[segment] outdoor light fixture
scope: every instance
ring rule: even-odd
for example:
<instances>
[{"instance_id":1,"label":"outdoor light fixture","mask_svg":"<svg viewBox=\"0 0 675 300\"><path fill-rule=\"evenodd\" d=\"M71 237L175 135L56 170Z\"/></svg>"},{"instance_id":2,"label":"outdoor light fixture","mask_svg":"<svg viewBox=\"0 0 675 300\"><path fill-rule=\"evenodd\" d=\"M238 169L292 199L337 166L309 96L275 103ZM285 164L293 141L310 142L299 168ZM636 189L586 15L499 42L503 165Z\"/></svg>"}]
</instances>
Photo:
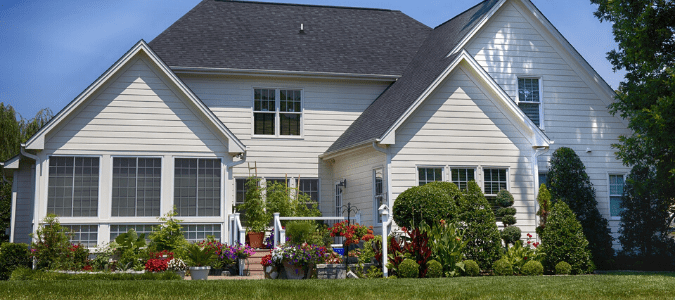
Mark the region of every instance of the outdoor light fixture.
<instances>
[{"instance_id":1,"label":"outdoor light fixture","mask_svg":"<svg viewBox=\"0 0 675 300\"><path fill-rule=\"evenodd\" d=\"M345 187L346 189L346 181L347 183L346 179L344 179L340 181L337 185L337 186L341 187Z\"/></svg>"}]
</instances>

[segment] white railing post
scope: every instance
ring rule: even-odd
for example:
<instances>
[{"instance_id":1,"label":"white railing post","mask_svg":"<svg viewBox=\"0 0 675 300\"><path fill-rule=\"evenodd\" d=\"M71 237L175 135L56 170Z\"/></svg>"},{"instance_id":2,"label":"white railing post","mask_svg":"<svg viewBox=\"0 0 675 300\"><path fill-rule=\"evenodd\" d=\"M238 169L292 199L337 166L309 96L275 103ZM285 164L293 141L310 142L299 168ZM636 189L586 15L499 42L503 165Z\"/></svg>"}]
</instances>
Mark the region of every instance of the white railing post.
<instances>
[{"instance_id":1,"label":"white railing post","mask_svg":"<svg viewBox=\"0 0 675 300\"><path fill-rule=\"evenodd\" d=\"M280 244L279 240L280 241L279 237L281 229L280 221L279 219L280 213L276 212L277 213L273 213L273 234L274 238L273 241L273 245L275 248Z\"/></svg>"},{"instance_id":2,"label":"white railing post","mask_svg":"<svg viewBox=\"0 0 675 300\"><path fill-rule=\"evenodd\" d=\"M234 240L234 231L235 229L233 219L234 217L231 213L228 217L228 223L229 221L228 228L228 242L231 246L233 244Z\"/></svg>"},{"instance_id":3,"label":"white railing post","mask_svg":"<svg viewBox=\"0 0 675 300\"><path fill-rule=\"evenodd\" d=\"M386 278L388 277L388 270L387 266L388 260L387 245L388 231L388 227L391 223L391 220L389 218L389 210L387 205L383 204L378 210L381 217L382 223L382 265L383 277Z\"/></svg>"},{"instance_id":4,"label":"white railing post","mask_svg":"<svg viewBox=\"0 0 675 300\"><path fill-rule=\"evenodd\" d=\"M235 213L235 221L236 225L235 225L237 230L236 232L238 236L237 242L243 245L245 242L245 235L246 233L244 228L242 227L240 219L240 213Z\"/></svg>"}]
</instances>

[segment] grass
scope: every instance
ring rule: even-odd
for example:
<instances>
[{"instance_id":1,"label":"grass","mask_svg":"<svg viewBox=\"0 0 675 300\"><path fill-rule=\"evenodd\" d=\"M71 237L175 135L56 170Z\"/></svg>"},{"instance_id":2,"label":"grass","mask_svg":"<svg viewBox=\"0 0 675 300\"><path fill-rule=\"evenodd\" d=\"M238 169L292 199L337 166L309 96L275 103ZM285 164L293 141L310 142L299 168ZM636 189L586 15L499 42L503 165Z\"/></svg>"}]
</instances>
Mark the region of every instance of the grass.
<instances>
[{"instance_id":1,"label":"grass","mask_svg":"<svg viewBox=\"0 0 675 300\"><path fill-rule=\"evenodd\" d=\"M14 281L0 282L0 299L189 299L385 299L389 300L400 299L672 299L675 294L675 273L614 273L616 274L577 276L499 277L420 279L325 280L248 280L194 281Z\"/></svg>"}]
</instances>

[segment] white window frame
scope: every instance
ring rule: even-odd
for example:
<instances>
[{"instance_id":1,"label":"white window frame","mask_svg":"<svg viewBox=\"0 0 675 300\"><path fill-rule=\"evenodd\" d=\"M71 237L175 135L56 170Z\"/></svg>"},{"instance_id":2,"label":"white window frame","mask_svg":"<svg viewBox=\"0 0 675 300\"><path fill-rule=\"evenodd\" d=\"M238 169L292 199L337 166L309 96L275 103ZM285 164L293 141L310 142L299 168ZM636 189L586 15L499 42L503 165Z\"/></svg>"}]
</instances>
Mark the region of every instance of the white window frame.
<instances>
[{"instance_id":1,"label":"white window frame","mask_svg":"<svg viewBox=\"0 0 675 300\"><path fill-rule=\"evenodd\" d=\"M545 120L544 116L543 103L543 98L544 93L543 86L543 79L541 76L521 75L516 77L515 87L516 101L517 105L523 102L523 103L538 104L539 110L539 125L538 125L541 130L545 130L544 122ZM539 88L539 102L521 100L519 92L519 82L518 84L519 79L537 79ZM525 116L529 118L526 114Z\"/></svg>"},{"instance_id":2,"label":"white window frame","mask_svg":"<svg viewBox=\"0 0 675 300\"><path fill-rule=\"evenodd\" d=\"M109 195L110 215L111 219L134 218L156 218L159 216L112 216L113 194L114 158L159 158L161 167L160 176L160 217L164 212L165 205L164 200L164 170L165 166L164 161L164 157L155 155L149 156L125 155L111 155L109 163L110 168L109 187ZM175 169L171 169L171 174L175 174ZM172 199L172 205L173 203L173 197ZM120 225L119 223L114 225ZM137 225L136 223L131 225Z\"/></svg>"},{"instance_id":3,"label":"white window frame","mask_svg":"<svg viewBox=\"0 0 675 300\"><path fill-rule=\"evenodd\" d=\"M272 138L295 139L304 139L304 119L305 97L303 88L279 87L251 87L251 136L254 138ZM271 135L255 134L255 90L258 89L274 90L275 98L275 134ZM291 114L298 114L300 117L300 122L299 135L280 135L281 127L281 121L280 114L289 112L281 112L280 109L281 100L280 93L281 90L289 90L300 91L300 104L301 108L299 113L294 112Z\"/></svg>"},{"instance_id":4,"label":"white window frame","mask_svg":"<svg viewBox=\"0 0 675 300\"><path fill-rule=\"evenodd\" d=\"M215 236L218 241L223 241L224 235L225 227L223 223L209 222L202 222L200 223L182 223L180 224L181 228L181 232L182 231L184 235L188 234L190 231L183 229L184 226L194 226L205 225L209 225L211 226L216 225L220 226L220 236ZM198 242L201 240L193 240ZM199 233L199 230L194 232ZM191 241L187 238L186 236L186 240ZM205 237L202 240L206 239L206 235Z\"/></svg>"},{"instance_id":5,"label":"white window frame","mask_svg":"<svg viewBox=\"0 0 675 300\"><path fill-rule=\"evenodd\" d=\"M373 221L374 219L373 225L380 226L383 224L379 215L379 210L377 188L376 179L377 181L377 173L379 169L382 176L382 191L381 198L383 198L383 203L387 203L386 177L385 168L380 166L372 169L372 190L373 212Z\"/></svg>"},{"instance_id":6,"label":"white window frame","mask_svg":"<svg viewBox=\"0 0 675 300\"><path fill-rule=\"evenodd\" d=\"M100 232L101 232L100 227L98 223L69 223L67 224L61 224L62 226L67 228L71 234L75 234L76 232L72 230L72 226L91 226L96 229L96 241L94 245L87 245L83 244L86 248L91 249L97 248L101 239ZM76 242L82 244L80 240L74 240L69 238L70 243L72 243Z\"/></svg>"},{"instance_id":7,"label":"white window frame","mask_svg":"<svg viewBox=\"0 0 675 300\"><path fill-rule=\"evenodd\" d=\"M419 184L420 180L419 175L419 169L430 169L428 168L436 169L440 168L442 170L441 175L441 180L439 181L447 181L448 175L446 174L447 170L446 166L440 165L419 165L415 167L416 186L420 186Z\"/></svg>"},{"instance_id":8,"label":"white window frame","mask_svg":"<svg viewBox=\"0 0 675 300\"><path fill-rule=\"evenodd\" d=\"M55 155L53 154L47 154L46 156L47 158L44 163L46 170L46 176L42 177L44 178L46 200L41 210L43 216L46 216L48 214L49 204L49 183L50 161L52 157L75 157L73 158L82 157L92 158L96 157L99 158L98 192L97 198L98 196L97 215L95 216L58 216L62 222L70 220L85 219L83 218L97 219L101 217L102 211L102 200L101 196L102 186L102 167L103 155L98 155L62 154ZM79 224L73 224L76 225L81 225Z\"/></svg>"},{"instance_id":9,"label":"white window frame","mask_svg":"<svg viewBox=\"0 0 675 300\"><path fill-rule=\"evenodd\" d=\"M482 189L484 196L495 196L498 194L489 194L485 193L486 189L485 187L486 183L484 178L486 170L491 169L507 170L506 171L506 190L510 192L511 190L510 169L509 167L499 166L483 166L482 169L481 179Z\"/></svg>"},{"instance_id":10,"label":"white window frame","mask_svg":"<svg viewBox=\"0 0 675 300\"><path fill-rule=\"evenodd\" d=\"M474 172L474 182L475 180L478 184L478 168L475 166L457 166L453 165L451 166L447 166L448 170L448 182L454 183L452 175L452 170L455 169L466 169L473 170ZM461 190L460 186L457 187ZM468 181L467 183L467 188L468 186Z\"/></svg>"},{"instance_id":11,"label":"white window frame","mask_svg":"<svg viewBox=\"0 0 675 300\"><path fill-rule=\"evenodd\" d=\"M175 171L176 165L175 163L176 159L214 159L220 161L220 210L219 215L215 216L176 216L178 217L188 224L189 220L194 218L198 219L207 218L218 219L226 217L225 212L226 201L225 200L226 191L225 190L226 185L225 182L227 174L226 167L223 157L217 156L172 156L172 163L170 172L171 176L170 200L171 207L175 207ZM163 210L161 214L165 213Z\"/></svg>"},{"instance_id":12,"label":"white window frame","mask_svg":"<svg viewBox=\"0 0 675 300\"><path fill-rule=\"evenodd\" d=\"M611 193L611 176L619 176L623 177L623 184L624 184L623 188L625 189L627 175L626 173L614 172L608 172L607 175L607 197L608 201L607 204L607 209L608 215L610 220L621 220L621 216L613 216L611 212L611 197L613 196L617 196Z\"/></svg>"}]
</instances>

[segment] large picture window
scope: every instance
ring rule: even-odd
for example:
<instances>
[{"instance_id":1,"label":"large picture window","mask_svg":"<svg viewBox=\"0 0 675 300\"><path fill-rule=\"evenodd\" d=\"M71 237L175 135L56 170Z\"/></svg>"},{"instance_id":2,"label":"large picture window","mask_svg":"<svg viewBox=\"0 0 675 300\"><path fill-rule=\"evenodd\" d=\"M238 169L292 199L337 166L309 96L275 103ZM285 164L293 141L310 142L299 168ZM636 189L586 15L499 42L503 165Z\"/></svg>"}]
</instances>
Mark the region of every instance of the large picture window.
<instances>
[{"instance_id":1,"label":"large picture window","mask_svg":"<svg viewBox=\"0 0 675 300\"><path fill-rule=\"evenodd\" d=\"M98 216L99 171L99 157L50 157L49 162L49 175L47 212L62 217L81 217Z\"/></svg>"},{"instance_id":2,"label":"large picture window","mask_svg":"<svg viewBox=\"0 0 675 300\"><path fill-rule=\"evenodd\" d=\"M253 107L254 117L254 134L259 135L282 136L297 136L301 135L302 108L302 90L278 89L254 89L254 103Z\"/></svg>"},{"instance_id":3,"label":"large picture window","mask_svg":"<svg viewBox=\"0 0 675 300\"><path fill-rule=\"evenodd\" d=\"M220 216L221 174L221 163L219 159L185 158L177 158L175 161L174 184L174 204L176 208L178 216Z\"/></svg>"},{"instance_id":4,"label":"large picture window","mask_svg":"<svg viewBox=\"0 0 675 300\"><path fill-rule=\"evenodd\" d=\"M160 216L161 167L161 158L132 158L114 157L113 162L112 203L111 216Z\"/></svg>"},{"instance_id":5,"label":"large picture window","mask_svg":"<svg viewBox=\"0 0 675 300\"><path fill-rule=\"evenodd\" d=\"M534 124L541 127L540 112L540 107L541 103L540 96L539 79L535 78L518 78L518 105L523 112L527 115Z\"/></svg>"}]
</instances>

